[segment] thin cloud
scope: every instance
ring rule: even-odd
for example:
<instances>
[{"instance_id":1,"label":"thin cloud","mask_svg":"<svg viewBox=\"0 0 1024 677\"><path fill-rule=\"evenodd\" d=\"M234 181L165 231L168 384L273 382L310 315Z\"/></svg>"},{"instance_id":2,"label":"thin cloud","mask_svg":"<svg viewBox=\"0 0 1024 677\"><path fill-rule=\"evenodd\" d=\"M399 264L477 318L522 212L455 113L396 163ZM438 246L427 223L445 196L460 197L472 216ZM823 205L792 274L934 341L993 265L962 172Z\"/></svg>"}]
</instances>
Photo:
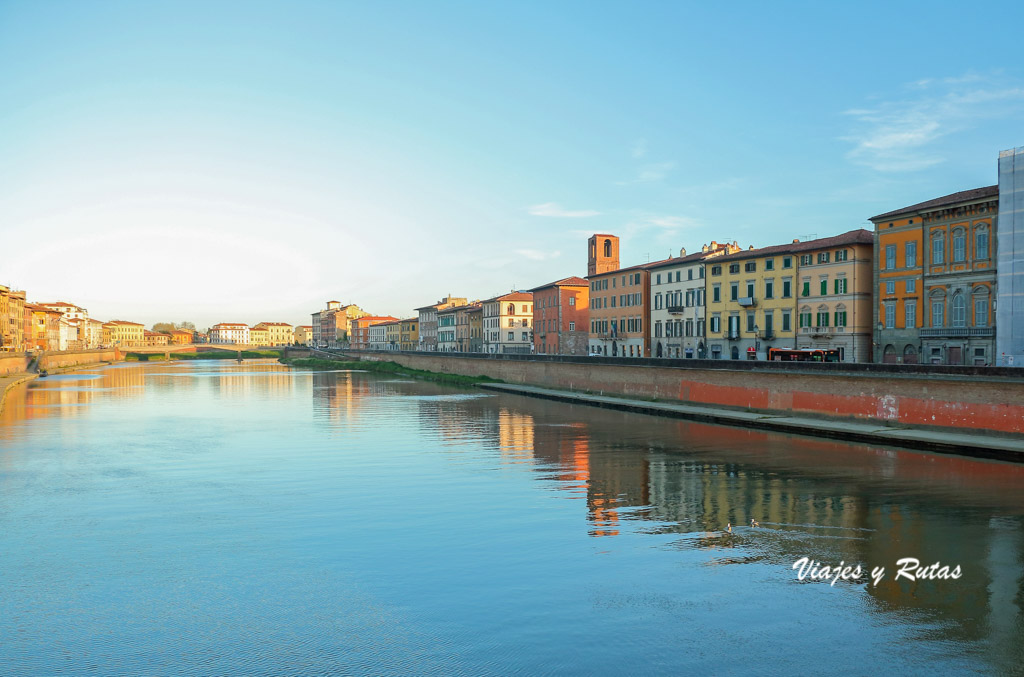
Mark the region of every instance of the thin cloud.
<instances>
[{"instance_id":1,"label":"thin cloud","mask_svg":"<svg viewBox=\"0 0 1024 677\"><path fill-rule=\"evenodd\" d=\"M627 185L641 183L648 183L662 180L676 167L675 162L665 162L649 164L641 167L637 176L632 180L616 182L619 185Z\"/></svg>"},{"instance_id":2,"label":"thin cloud","mask_svg":"<svg viewBox=\"0 0 1024 677\"><path fill-rule=\"evenodd\" d=\"M568 210L563 208L557 203L550 202L531 206L528 210L528 213L535 216L559 218L587 218L597 216L602 213L594 210Z\"/></svg>"},{"instance_id":3,"label":"thin cloud","mask_svg":"<svg viewBox=\"0 0 1024 677\"><path fill-rule=\"evenodd\" d=\"M644 157L648 151L648 144L646 138L639 138L634 143L631 152L632 157L638 159Z\"/></svg>"},{"instance_id":4,"label":"thin cloud","mask_svg":"<svg viewBox=\"0 0 1024 677\"><path fill-rule=\"evenodd\" d=\"M1021 115L1024 111L1024 87L985 79L975 73L957 77L919 80L907 86L916 96L899 100L883 102L872 108L853 108L843 114L856 120L856 130L842 139L855 145L847 154L848 159L880 171L914 171L942 163L946 160L935 148L935 143L944 137L979 126L983 121Z\"/></svg>"},{"instance_id":5,"label":"thin cloud","mask_svg":"<svg viewBox=\"0 0 1024 677\"><path fill-rule=\"evenodd\" d=\"M520 249L515 251L515 253L530 260L541 261L557 258L560 256L560 251L549 252L540 250L528 249Z\"/></svg>"}]
</instances>

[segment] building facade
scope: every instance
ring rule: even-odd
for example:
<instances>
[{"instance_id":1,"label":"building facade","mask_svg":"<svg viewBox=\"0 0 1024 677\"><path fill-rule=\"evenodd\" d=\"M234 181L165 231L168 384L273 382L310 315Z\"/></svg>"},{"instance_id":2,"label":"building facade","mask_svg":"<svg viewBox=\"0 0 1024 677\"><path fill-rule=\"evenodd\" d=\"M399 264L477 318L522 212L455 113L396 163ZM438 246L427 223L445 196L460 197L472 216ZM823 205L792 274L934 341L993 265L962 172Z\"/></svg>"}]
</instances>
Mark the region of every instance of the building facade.
<instances>
[{"instance_id":1,"label":"building facade","mask_svg":"<svg viewBox=\"0 0 1024 677\"><path fill-rule=\"evenodd\" d=\"M575 355L587 355L589 351L589 284L587 280L579 277L569 277L543 285L532 290L534 297L534 352L540 354Z\"/></svg>"},{"instance_id":2,"label":"building facade","mask_svg":"<svg viewBox=\"0 0 1024 677\"><path fill-rule=\"evenodd\" d=\"M21 352L25 350L25 317L26 295L24 291L11 290L8 286L0 285L0 349L6 352Z\"/></svg>"},{"instance_id":3,"label":"building facade","mask_svg":"<svg viewBox=\"0 0 1024 677\"><path fill-rule=\"evenodd\" d=\"M999 301L996 312L996 363L1000 366L1024 366L1024 146L1000 152L998 160L998 186L999 204L997 232L998 250L998 279Z\"/></svg>"},{"instance_id":4,"label":"building facade","mask_svg":"<svg viewBox=\"0 0 1024 677\"><path fill-rule=\"evenodd\" d=\"M437 351L437 336L438 325L437 311L456 306L462 306L468 303L466 298L453 297L449 295L438 302L434 304L416 309L418 313L419 350L432 351Z\"/></svg>"},{"instance_id":5,"label":"building facade","mask_svg":"<svg viewBox=\"0 0 1024 677\"><path fill-rule=\"evenodd\" d=\"M270 345L270 332L264 327L257 325L250 328L248 334L248 343L254 346L266 347Z\"/></svg>"},{"instance_id":6,"label":"building facade","mask_svg":"<svg viewBox=\"0 0 1024 677\"><path fill-rule=\"evenodd\" d=\"M477 353L483 353L483 331L482 304L476 303L466 307L466 314L469 336L469 343L468 352Z\"/></svg>"},{"instance_id":7,"label":"building facade","mask_svg":"<svg viewBox=\"0 0 1024 677\"><path fill-rule=\"evenodd\" d=\"M294 336L295 344L302 346L310 346L315 345L314 340L313 325L300 325L295 327Z\"/></svg>"},{"instance_id":8,"label":"building facade","mask_svg":"<svg viewBox=\"0 0 1024 677\"><path fill-rule=\"evenodd\" d=\"M533 347L533 331L532 327L533 309L533 294L528 292L511 292L481 302L482 309L481 316L483 328L482 352L494 354L531 354Z\"/></svg>"},{"instance_id":9,"label":"building facade","mask_svg":"<svg viewBox=\"0 0 1024 677\"><path fill-rule=\"evenodd\" d=\"M437 310L436 317L436 350L439 352L456 352L458 348L456 325L458 307L453 306L446 308Z\"/></svg>"},{"instance_id":10,"label":"building facade","mask_svg":"<svg viewBox=\"0 0 1024 677\"><path fill-rule=\"evenodd\" d=\"M679 256L651 266L649 271L651 297L649 323L651 334L651 356L670 358L706 358L708 353L706 341L705 259L737 252L740 248L734 244L713 242L694 254L687 254L685 249L681 249Z\"/></svg>"},{"instance_id":11,"label":"building facade","mask_svg":"<svg viewBox=\"0 0 1024 677\"><path fill-rule=\"evenodd\" d=\"M589 296L589 353L595 355L631 357L650 357L649 308L649 297L650 287L647 267L652 263L621 269L614 269L588 276ZM598 270L610 268L608 261L588 261L588 270ZM617 260L617 249L603 245L597 249L599 258L608 250L614 251ZM605 243L611 242L607 236L601 236Z\"/></svg>"},{"instance_id":12,"label":"building facade","mask_svg":"<svg viewBox=\"0 0 1024 677\"><path fill-rule=\"evenodd\" d=\"M875 362L987 365L995 362L995 314L997 243L998 185L955 193L870 218L875 227L875 263L873 276L876 299L873 310Z\"/></svg>"},{"instance_id":13,"label":"building facade","mask_svg":"<svg viewBox=\"0 0 1024 677\"><path fill-rule=\"evenodd\" d=\"M354 304L343 304L338 301L327 301L327 308L312 314L313 344L318 347L337 348L347 344L350 339L349 333L352 320L368 315L368 313Z\"/></svg>"},{"instance_id":14,"label":"building facade","mask_svg":"<svg viewBox=\"0 0 1024 677\"><path fill-rule=\"evenodd\" d=\"M388 321L369 325L367 329L368 339L368 349L372 350L383 351L388 349L387 338L387 328L390 322Z\"/></svg>"},{"instance_id":15,"label":"building facade","mask_svg":"<svg viewBox=\"0 0 1024 677\"><path fill-rule=\"evenodd\" d=\"M408 318L401 321L400 330L400 342L401 350L406 351L415 351L419 349L419 331L418 333L419 322L418 318Z\"/></svg>"},{"instance_id":16,"label":"building facade","mask_svg":"<svg viewBox=\"0 0 1024 677\"><path fill-rule=\"evenodd\" d=\"M800 293L797 310L798 320L797 349L838 349L842 362L871 362L873 353L872 303L874 235L869 231L860 229L831 238L809 241L796 248Z\"/></svg>"},{"instance_id":17,"label":"building facade","mask_svg":"<svg viewBox=\"0 0 1024 677\"><path fill-rule=\"evenodd\" d=\"M370 327L399 319L391 316L380 316L364 315L350 321L348 336L349 343L351 348L357 350L366 350L370 349ZM380 337L378 343L383 344L384 342L383 333L378 334L374 335Z\"/></svg>"},{"instance_id":18,"label":"building facade","mask_svg":"<svg viewBox=\"0 0 1024 677\"><path fill-rule=\"evenodd\" d=\"M399 351L401 348L401 330L402 320L396 320L384 323L385 339L385 349L391 351Z\"/></svg>"},{"instance_id":19,"label":"building facade","mask_svg":"<svg viewBox=\"0 0 1024 677\"><path fill-rule=\"evenodd\" d=\"M284 346L291 345L295 342L293 326L289 324L280 322L259 322L253 329L261 329L267 332L267 345L274 346Z\"/></svg>"},{"instance_id":20,"label":"building facade","mask_svg":"<svg viewBox=\"0 0 1024 677\"><path fill-rule=\"evenodd\" d=\"M136 347L145 345L144 325L127 321L113 320L104 324L105 337L110 336L106 340L107 345L122 347ZM246 324L241 326L247 329Z\"/></svg>"},{"instance_id":21,"label":"building facade","mask_svg":"<svg viewBox=\"0 0 1024 677\"><path fill-rule=\"evenodd\" d=\"M209 334L209 343L214 344L241 344L246 345L250 343L250 329L248 325L243 323L219 323L210 328Z\"/></svg>"}]
</instances>

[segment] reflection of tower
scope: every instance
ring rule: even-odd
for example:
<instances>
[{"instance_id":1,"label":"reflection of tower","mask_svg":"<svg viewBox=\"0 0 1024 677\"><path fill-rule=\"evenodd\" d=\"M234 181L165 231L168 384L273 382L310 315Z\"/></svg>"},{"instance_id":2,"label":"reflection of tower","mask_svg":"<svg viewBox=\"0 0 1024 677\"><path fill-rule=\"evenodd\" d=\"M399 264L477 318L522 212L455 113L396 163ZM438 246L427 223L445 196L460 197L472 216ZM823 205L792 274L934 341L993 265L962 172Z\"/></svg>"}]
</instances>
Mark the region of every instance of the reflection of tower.
<instances>
[{"instance_id":1,"label":"reflection of tower","mask_svg":"<svg viewBox=\"0 0 1024 677\"><path fill-rule=\"evenodd\" d=\"M619 269L619 238L613 235L603 234L594 234L588 241L588 276L599 274Z\"/></svg>"}]
</instances>

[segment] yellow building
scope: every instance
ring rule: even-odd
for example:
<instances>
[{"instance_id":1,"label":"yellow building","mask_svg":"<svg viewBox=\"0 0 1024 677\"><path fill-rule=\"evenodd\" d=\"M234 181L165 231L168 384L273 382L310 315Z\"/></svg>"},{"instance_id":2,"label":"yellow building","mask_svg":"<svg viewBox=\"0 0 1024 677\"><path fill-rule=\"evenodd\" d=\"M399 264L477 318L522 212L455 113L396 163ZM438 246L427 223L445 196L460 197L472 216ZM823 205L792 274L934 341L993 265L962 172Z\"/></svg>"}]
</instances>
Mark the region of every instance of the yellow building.
<instances>
[{"instance_id":1,"label":"yellow building","mask_svg":"<svg viewBox=\"0 0 1024 677\"><path fill-rule=\"evenodd\" d=\"M838 236L801 243L798 263L799 287L797 348L836 349L840 351L840 362L870 362L872 358L872 306L874 237L872 232L862 229L848 232Z\"/></svg>"},{"instance_id":2,"label":"yellow building","mask_svg":"<svg viewBox=\"0 0 1024 677\"><path fill-rule=\"evenodd\" d=\"M109 340L104 342L108 345L123 347L136 347L145 345L145 330L144 325L132 322L116 320L112 320L104 325L104 337L109 330Z\"/></svg>"},{"instance_id":3,"label":"yellow building","mask_svg":"<svg viewBox=\"0 0 1024 677\"><path fill-rule=\"evenodd\" d=\"M158 332L144 331L144 342L147 347L167 346L169 342L169 336L166 334Z\"/></svg>"},{"instance_id":4,"label":"yellow building","mask_svg":"<svg viewBox=\"0 0 1024 677\"><path fill-rule=\"evenodd\" d=\"M419 338L419 322L418 317L401 320L400 329L400 345L402 351L413 351L418 350Z\"/></svg>"},{"instance_id":5,"label":"yellow building","mask_svg":"<svg viewBox=\"0 0 1024 677\"><path fill-rule=\"evenodd\" d=\"M295 341L294 331L292 325L286 323L276 322L260 322L253 329L265 329L268 333L268 342L264 345L279 346L283 346L292 345Z\"/></svg>"},{"instance_id":6,"label":"yellow building","mask_svg":"<svg viewBox=\"0 0 1024 677\"><path fill-rule=\"evenodd\" d=\"M249 329L249 344L255 346L266 346L270 345L270 332L264 327L260 325L257 325Z\"/></svg>"},{"instance_id":7,"label":"yellow building","mask_svg":"<svg viewBox=\"0 0 1024 677\"><path fill-rule=\"evenodd\" d=\"M402 320L396 320L385 323L384 327L385 335L385 349L396 351L400 350L401 344L401 330Z\"/></svg>"},{"instance_id":8,"label":"yellow building","mask_svg":"<svg viewBox=\"0 0 1024 677\"><path fill-rule=\"evenodd\" d=\"M175 329L166 332L169 337L169 343L176 345L188 345L193 343L193 334L191 331Z\"/></svg>"},{"instance_id":9,"label":"yellow building","mask_svg":"<svg viewBox=\"0 0 1024 677\"><path fill-rule=\"evenodd\" d=\"M25 350L25 315L26 295L24 291L14 291L5 286L0 285L0 350L7 352L20 352Z\"/></svg>"},{"instance_id":10,"label":"yellow building","mask_svg":"<svg viewBox=\"0 0 1024 677\"><path fill-rule=\"evenodd\" d=\"M294 328L294 343L298 345L307 346L312 344L313 340L313 325L301 325Z\"/></svg>"}]
</instances>

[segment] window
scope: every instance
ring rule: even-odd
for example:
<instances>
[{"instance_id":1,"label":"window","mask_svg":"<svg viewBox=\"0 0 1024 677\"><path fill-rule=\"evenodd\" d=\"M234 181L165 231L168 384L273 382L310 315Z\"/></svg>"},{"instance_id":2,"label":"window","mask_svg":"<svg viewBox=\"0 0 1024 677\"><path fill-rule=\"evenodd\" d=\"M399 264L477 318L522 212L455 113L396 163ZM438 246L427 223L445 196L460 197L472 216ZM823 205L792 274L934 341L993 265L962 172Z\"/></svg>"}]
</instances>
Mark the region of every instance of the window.
<instances>
[{"instance_id":1,"label":"window","mask_svg":"<svg viewBox=\"0 0 1024 677\"><path fill-rule=\"evenodd\" d=\"M765 283L765 288L764 299L774 299L774 284L773 280L767 280Z\"/></svg>"},{"instance_id":2,"label":"window","mask_svg":"<svg viewBox=\"0 0 1024 677\"><path fill-rule=\"evenodd\" d=\"M764 268L767 272L768 271L774 270L774 259L766 259L764 262Z\"/></svg>"},{"instance_id":3,"label":"window","mask_svg":"<svg viewBox=\"0 0 1024 677\"><path fill-rule=\"evenodd\" d=\"M905 289L906 293L916 293L916 279L909 279L905 281Z\"/></svg>"},{"instance_id":4,"label":"window","mask_svg":"<svg viewBox=\"0 0 1024 677\"><path fill-rule=\"evenodd\" d=\"M818 310L816 318L817 322L815 326L820 327L829 327L829 313L827 307L822 307Z\"/></svg>"},{"instance_id":5,"label":"window","mask_svg":"<svg viewBox=\"0 0 1024 677\"><path fill-rule=\"evenodd\" d=\"M818 257L818 263L828 263L830 259L830 252L819 252Z\"/></svg>"},{"instance_id":6,"label":"window","mask_svg":"<svg viewBox=\"0 0 1024 677\"><path fill-rule=\"evenodd\" d=\"M784 257L783 258L783 268L791 268L792 266L792 258L788 256Z\"/></svg>"},{"instance_id":7,"label":"window","mask_svg":"<svg viewBox=\"0 0 1024 677\"><path fill-rule=\"evenodd\" d=\"M837 250L835 253L835 259L837 262L842 261L848 261L848 250L843 250Z\"/></svg>"},{"instance_id":8,"label":"window","mask_svg":"<svg viewBox=\"0 0 1024 677\"><path fill-rule=\"evenodd\" d=\"M791 331L791 310L782 310L782 331L787 332Z\"/></svg>"},{"instance_id":9,"label":"window","mask_svg":"<svg viewBox=\"0 0 1024 677\"><path fill-rule=\"evenodd\" d=\"M612 257L611 249L612 249L610 240L606 239L604 242L604 257Z\"/></svg>"},{"instance_id":10,"label":"window","mask_svg":"<svg viewBox=\"0 0 1024 677\"><path fill-rule=\"evenodd\" d=\"M766 337L770 337L772 333L773 327L773 315L772 311L765 311L764 324L762 336Z\"/></svg>"},{"instance_id":11,"label":"window","mask_svg":"<svg viewBox=\"0 0 1024 677\"><path fill-rule=\"evenodd\" d=\"M691 267L687 272L688 276L687 280L693 280L693 270Z\"/></svg>"},{"instance_id":12,"label":"window","mask_svg":"<svg viewBox=\"0 0 1024 677\"><path fill-rule=\"evenodd\" d=\"M916 302L912 301L907 301L905 304L905 322L904 324L905 328L916 328Z\"/></svg>"},{"instance_id":13,"label":"window","mask_svg":"<svg viewBox=\"0 0 1024 677\"><path fill-rule=\"evenodd\" d=\"M746 332L754 332L755 320L755 312L748 312L746 315Z\"/></svg>"},{"instance_id":14,"label":"window","mask_svg":"<svg viewBox=\"0 0 1024 677\"><path fill-rule=\"evenodd\" d=\"M732 282L730 288L730 301L738 301L738 282Z\"/></svg>"},{"instance_id":15,"label":"window","mask_svg":"<svg viewBox=\"0 0 1024 677\"><path fill-rule=\"evenodd\" d=\"M936 299L932 301L932 327L944 327L944 299Z\"/></svg>"},{"instance_id":16,"label":"window","mask_svg":"<svg viewBox=\"0 0 1024 677\"><path fill-rule=\"evenodd\" d=\"M916 267L917 263L917 241L910 241L905 243L905 267Z\"/></svg>"},{"instance_id":17,"label":"window","mask_svg":"<svg viewBox=\"0 0 1024 677\"><path fill-rule=\"evenodd\" d=\"M886 329L890 329L894 328L895 322L895 302L885 302L884 313L885 318L884 325Z\"/></svg>"},{"instance_id":18,"label":"window","mask_svg":"<svg viewBox=\"0 0 1024 677\"><path fill-rule=\"evenodd\" d=\"M738 263L734 263L729 265L729 272L732 273L738 273L739 271L739 265Z\"/></svg>"},{"instance_id":19,"label":"window","mask_svg":"<svg viewBox=\"0 0 1024 677\"><path fill-rule=\"evenodd\" d=\"M810 295L810 280L804 280L803 284L801 296L806 297Z\"/></svg>"},{"instance_id":20,"label":"window","mask_svg":"<svg viewBox=\"0 0 1024 677\"><path fill-rule=\"evenodd\" d=\"M983 327L988 325L988 300L987 295L983 297L976 297L974 303L974 322L975 326Z\"/></svg>"},{"instance_id":21,"label":"window","mask_svg":"<svg viewBox=\"0 0 1024 677\"><path fill-rule=\"evenodd\" d=\"M711 275L714 276L720 276L722 272L722 269L720 265L716 265L711 267Z\"/></svg>"},{"instance_id":22,"label":"window","mask_svg":"<svg viewBox=\"0 0 1024 677\"><path fill-rule=\"evenodd\" d=\"M508 341L513 341L514 339L514 332L510 332L512 331L508 332Z\"/></svg>"},{"instance_id":23,"label":"window","mask_svg":"<svg viewBox=\"0 0 1024 677\"><path fill-rule=\"evenodd\" d=\"M805 255L801 255L801 259L800 261L801 265L811 265L813 261L813 256L809 254Z\"/></svg>"},{"instance_id":24,"label":"window","mask_svg":"<svg viewBox=\"0 0 1024 677\"><path fill-rule=\"evenodd\" d=\"M810 311L810 308L805 306L806 307L801 308L801 311L799 315L799 323L801 328L808 327L812 327L812 315Z\"/></svg>"},{"instance_id":25,"label":"window","mask_svg":"<svg viewBox=\"0 0 1024 677\"><path fill-rule=\"evenodd\" d=\"M745 272L756 272L756 262L752 261L746 263L744 268Z\"/></svg>"},{"instance_id":26,"label":"window","mask_svg":"<svg viewBox=\"0 0 1024 677\"><path fill-rule=\"evenodd\" d=\"M985 259L989 258L988 234L987 230L981 229L976 231L975 240L975 259Z\"/></svg>"},{"instance_id":27,"label":"window","mask_svg":"<svg viewBox=\"0 0 1024 677\"><path fill-rule=\"evenodd\" d=\"M657 274L656 277L656 284L661 284L661 274Z\"/></svg>"},{"instance_id":28,"label":"window","mask_svg":"<svg viewBox=\"0 0 1024 677\"><path fill-rule=\"evenodd\" d=\"M716 314L712 316L710 323L710 331L713 333L718 333L721 331L720 322L720 315Z\"/></svg>"},{"instance_id":29,"label":"window","mask_svg":"<svg viewBox=\"0 0 1024 677\"><path fill-rule=\"evenodd\" d=\"M529 333L527 332L522 332L522 341L525 341L523 342L529 341Z\"/></svg>"},{"instance_id":30,"label":"window","mask_svg":"<svg viewBox=\"0 0 1024 677\"><path fill-rule=\"evenodd\" d=\"M717 303L721 302L721 289L720 284L713 285L713 303Z\"/></svg>"},{"instance_id":31,"label":"window","mask_svg":"<svg viewBox=\"0 0 1024 677\"><path fill-rule=\"evenodd\" d=\"M575 302L576 298L572 296L568 298L568 305L571 306L575 306Z\"/></svg>"},{"instance_id":32,"label":"window","mask_svg":"<svg viewBox=\"0 0 1024 677\"><path fill-rule=\"evenodd\" d=\"M837 308L834 314L834 326L839 327L847 327L847 313L845 309L841 310Z\"/></svg>"},{"instance_id":33,"label":"window","mask_svg":"<svg viewBox=\"0 0 1024 677\"><path fill-rule=\"evenodd\" d=\"M755 293L755 283L752 281L748 281L746 287L746 296L752 298L754 297Z\"/></svg>"},{"instance_id":34,"label":"window","mask_svg":"<svg viewBox=\"0 0 1024 677\"><path fill-rule=\"evenodd\" d=\"M827 295L828 291L827 278L820 278L820 295Z\"/></svg>"},{"instance_id":35,"label":"window","mask_svg":"<svg viewBox=\"0 0 1024 677\"><path fill-rule=\"evenodd\" d=\"M834 280L834 294L843 294L847 293L847 282L846 278L838 278Z\"/></svg>"},{"instance_id":36,"label":"window","mask_svg":"<svg viewBox=\"0 0 1024 677\"><path fill-rule=\"evenodd\" d=\"M967 327L966 316L966 300L963 294L955 294L952 301L952 327Z\"/></svg>"},{"instance_id":37,"label":"window","mask_svg":"<svg viewBox=\"0 0 1024 677\"><path fill-rule=\"evenodd\" d=\"M896 266L896 244L891 244L886 246L885 251L885 259L886 263L885 265L886 269L894 269Z\"/></svg>"},{"instance_id":38,"label":"window","mask_svg":"<svg viewBox=\"0 0 1024 677\"><path fill-rule=\"evenodd\" d=\"M509 319L508 322L508 326L510 327L514 327L515 325L515 323L513 319Z\"/></svg>"},{"instance_id":39,"label":"window","mask_svg":"<svg viewBox=\"0 0 1024 677\"><path fill-rule=\"evenodd\" d=\"M522 305L522 313L525 314L529 312L528 305L524 305L526 304Z\"/></svg>"},{"instance_id":40,"label":"window","mask_svg":"<svg viewBox=\"0 0 1024 677\"><path fill-rule=\"evenodd\" d=\"M942 264L944 261L944 241L942 232L936 232L932 239L932 264Z\"/></svg>"},{"instance_id":41,"label":"window","mask_svg":"<svg viewBox=\"0 0 1024 677\"><path fill-rule=\"evenodd\" d=\"M890 280L886 282L886 294L891 295L895 294L895 280Z\"/></svg>"},{"instance_id":42,"label":"window","mask_svg":"<svg viewBox=\"0 0 1024 677\"><path fill-rule=\"evenodd\" d=\"M966 257L966 239L964 230L960 229L954 230L953 239L953 262L964 262Z\"/></svg>"},{"instance_id":43,"label":"window","mask_svg":"<svg viewBox=\"0 0 1024 677\"><path fill-rule=\"evenodd\" d=\"M792 282L788 279L783 280L783 285L782 298L791 298L792 294L792 290L791 288Z\"/></svg>"}]
</instances>

